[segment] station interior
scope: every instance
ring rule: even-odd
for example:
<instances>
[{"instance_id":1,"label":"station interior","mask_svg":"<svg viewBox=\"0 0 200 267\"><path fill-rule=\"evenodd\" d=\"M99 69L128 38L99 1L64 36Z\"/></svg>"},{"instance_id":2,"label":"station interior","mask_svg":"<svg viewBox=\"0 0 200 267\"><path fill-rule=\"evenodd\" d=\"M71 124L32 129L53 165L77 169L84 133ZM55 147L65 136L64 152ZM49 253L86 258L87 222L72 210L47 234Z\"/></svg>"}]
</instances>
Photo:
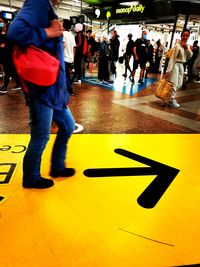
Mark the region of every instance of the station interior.
<instances>
[{"instance_id":1,"label":"station interior","mask_svg":"<svg viewBox=\"0 0 200 267\"><path fill-rule=\"evenodd\" d=\"M165 78L166 53L179 40L184 29L190 29L190 36L187 43L191 49L196 40L200 48L200 0L145 0L129 2L125 0L58 0L55 9L61 22L68 18L72 23L71 31L74 35L74 27L76 23L82 23L85 32L91 30L97 43L105 33L110 37L114 29L119 37L119 57L124 57L128 40L127 35L131 34L134 42L145 30L155 52L157 40L160 40L163 50L158 72L148 72L143 78L143 82L139 83L140 67L136 71L134 84L131 80L131 72L124 78L125 62L116 62L116 76L112 82L101 82L98 75L98 57L90 73L88 61L82 62L82 76L81 81L73 84L73 91L68 104L75 121L75 129L69 141L66 160L67 166L75 169L75 174L68 178L61 177L53 179L54 187L40 190L22 187L23 161L30 139L29 112L22 89L17 90L15 81L11 76L6 94L0 94L0 251L0 266L5 267L159 267L200 266L200 107L200 67L198 77L188 80L187 64L184 73L184 83L177 93L176 98L181 107L176 108L165 105L155 94L161 80ZM49 140L42 157L41 170L43 177L51 179L50 171L51 153L59 128L53 121ZM1 0L0 13L10 24L23 6L25 0ZM0 88L4 83L3 69L0 69ZM131 57L130 62L131 69L135 59Z\"/></svg>"}]
</instances>

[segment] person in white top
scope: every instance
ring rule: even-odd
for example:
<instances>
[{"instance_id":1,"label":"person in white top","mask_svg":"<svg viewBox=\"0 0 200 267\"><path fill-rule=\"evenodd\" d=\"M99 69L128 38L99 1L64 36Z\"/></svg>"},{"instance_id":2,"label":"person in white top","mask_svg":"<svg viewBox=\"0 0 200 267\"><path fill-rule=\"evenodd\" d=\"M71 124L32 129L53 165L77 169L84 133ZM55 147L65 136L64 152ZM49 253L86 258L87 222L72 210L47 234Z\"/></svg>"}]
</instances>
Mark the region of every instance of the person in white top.
<instances>
[{"instance_id":1,"label":"person in white top","mask_svg":"<svg viewBox=\"0 0 200 267\"><path fill-rule=\"evenodd\" d=\"M183 83L184 69L184 65L183 65L186 61L187 59L191 58L192 54L192 52L187 44L187 41L190 35L190 31L186 29L181 33L181 38L180 42L177 42L172 49L172 50L167 70L166 77L170 79L168 80L173 83L173 89L170 100L169 99L168 105L176 108L180 108L180 104L178 104L175 98L176 98L176 91L181 87Z\"/></svg>"},{"instance_id":2,"label":"person in white top","mask_svg":"<svg viewBox=\"0 0 200 267\"><path fill-rule=\"evenodd\" d=\"M72 65L74 61L75 49L76 44L75 42L75 38L71 31L70 32L71 24L70 20L66 19L65 19L63 23L64 30L63 33L64 51L64 57L66 73L67 83L68 81L68 86L67 86L69 94L73 95L74 93L71 80L70 77L70 73Z\"/></svg>"}]
</instances>

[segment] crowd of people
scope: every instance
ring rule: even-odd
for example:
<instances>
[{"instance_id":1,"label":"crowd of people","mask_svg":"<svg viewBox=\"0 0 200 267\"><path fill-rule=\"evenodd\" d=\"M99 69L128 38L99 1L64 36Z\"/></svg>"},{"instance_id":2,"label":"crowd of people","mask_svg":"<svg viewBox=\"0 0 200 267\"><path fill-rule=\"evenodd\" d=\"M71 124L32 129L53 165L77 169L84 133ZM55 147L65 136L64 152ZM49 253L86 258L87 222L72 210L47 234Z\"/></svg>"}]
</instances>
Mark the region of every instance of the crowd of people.
<instances>
[{"instance_id":1,"label":"crowd of people","mask_svg":"<svg viewBox=\"0 0 200 267\"><path fill-rule=\"evenodd\" d=\"M103 83L113 83L117 75L116 63L121 60L124 64L125 71L122 75L124 79L129 78L133 85L135 82L135 75L136 71L140 66L140 72L137 84L144 84L144 78L148 78L149 73L160 74L162 70L163 58L165 59L165 64L163 73L166 73L171 54L172 48L170 50L170 57L166 52L164 47L159 38L153 46L147 36L147 31L143 30L140 38L133 40L131 32L127 37L128 38L125 50L122 57L119 57L120 42L118 33L115 29L111 31L111 35L104 33L97 41L91 29L84 31L83 24L77 23L73 28L70 20L66 19L63 22L63 43L65 67L68 86L67 87L70 95L74 95L73 83L81 83L81 80L87 70L87 75L93 75L94 63L98 68L98 79ZM17 90L22 88L21 84L13 64L9 45L6 40L6 35L9 23L4 18L0 18L0 28L1 32L0 37L0 78L4 78L4 82L0 89L0 94L4 94L8 92L8 85L11 78L15 80L15 86L11 90ZM187 65L188 75L187 82L190 82L194 78L198 79L198 64L194 61L198 58L199 50L198 41L195 41L191 49L193 53L191 59L186 58L186 63L184 63L184 71ZM130 60L133 59L133 65L130 67Z\"/></svg>"},{"instance_id":2,"label":"crowd of people","mask_svg":"<svg viewBox=\"0 0 200 267\"><path fill-rule=\"evenodd\" d=\"M3 78L3 84L0 88L0 94L6 94L8 91L8 87L10 79L13 78L15 81L15 86L11 89L13 90L17 90L22 89L21 84L15 69L12 59L11 48L7 40L6 36L9 24L8 23L7 19L3 18L5 17L0 17L0 70L1 74L0 78Z\"/></svg>"}]
</instances>

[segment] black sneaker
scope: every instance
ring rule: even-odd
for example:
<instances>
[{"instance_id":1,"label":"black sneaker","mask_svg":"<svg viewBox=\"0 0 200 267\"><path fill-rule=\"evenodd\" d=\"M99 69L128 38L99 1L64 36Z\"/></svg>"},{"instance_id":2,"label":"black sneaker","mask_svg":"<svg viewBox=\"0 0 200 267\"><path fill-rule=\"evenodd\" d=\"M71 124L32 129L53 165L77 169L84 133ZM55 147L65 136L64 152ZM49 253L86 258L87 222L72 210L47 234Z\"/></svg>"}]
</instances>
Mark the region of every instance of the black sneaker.
<instances>
[{"instance_id":1,"label":"black sneaker","mask_svg":"<svg viewBox=\"0 0 200 267\"><path fill-rule=\"evenodd\" d=\"M43 189L48 188L54 185L54 184L53 180L44 178L40 177L42 178L40 178L32 183L30 184L31 183L27 183L23 181L22 187L23 186L25 188L30 188Z\"/></svg>"},{"instance_id":2,"label":"black sneaker","mask_svg":"<svg viewBox=\"0 0 200 267\"><path fill-rule=\"evenodd\" d=\"M122 74L122 75L125 79L127 76L126 74Z\"/></svg>"},{"instance_id":3,"label":"black sneaker","mask_svg":"<svg viewBox=\"0 0 200 267\"><path fill-rule=\"evenodd\" d=\"M65 168L62 170L51 170L50 175L51 176L55 178L58 177L69 177L74 175L75 173L75 169L71 168Z\"/></svg>"},{"instance_id":4,"label":"black sneaker","mask_svg":"<svg viewBox=\"0 0 200 267\"><path fill-rule=\"evenodd\" d=\"M135 80L133 79L131 79L131 83L134 84L135 82Z\"/></svg>"},{"instance_id":5,"label":"black sneaker","mask_svg":"<svg viewBox=\"0 0 200 267\"><path fill-rule=\"evenodd\" d=\"M4 87L0 87L0 94L6 94L8 92L6 88L3 86Z\"/></svg>"},{"instance_id":6,"label":"black sneaker","mask_svg":"<svg viewBox=\"0 0 200 267\"><path fill-rule=\"evenodd\" d=\"M138 81L139 84L144 84L144 83L140 78Z\"/></svg>"}]
</instances>

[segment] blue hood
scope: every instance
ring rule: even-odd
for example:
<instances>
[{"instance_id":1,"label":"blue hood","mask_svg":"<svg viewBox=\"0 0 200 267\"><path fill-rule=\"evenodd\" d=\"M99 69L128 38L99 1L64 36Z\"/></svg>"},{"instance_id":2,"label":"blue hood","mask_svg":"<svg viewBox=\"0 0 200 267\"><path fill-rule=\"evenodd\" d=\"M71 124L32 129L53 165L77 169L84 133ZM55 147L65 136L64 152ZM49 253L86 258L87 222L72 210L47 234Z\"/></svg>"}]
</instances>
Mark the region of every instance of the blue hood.
<instances>
[{"instance_id":1,"label":"blue hood","mask_svg":"<svg viewBox=\"0 0 200 267\"><path fill-rule=\"evenodd\" d=\"M8 31L8 35L11 41L16 41L17 44L24 45L28 45L33 44L43 49L51 52L59 58L60 64L60 70L58 79L56 84L50 87L46 96L44 93L42 97L55 104L57 103L62 103L64 98L66 104L68 102L69 98L67 91L66 77L65 73L64 52L63 46L62 37L52 38L46 38L46 33L45 35L44 29L50 27L50 21L58 18L50 1L48 0L25 0L24 5L15 18L10 27L10 31ZM30 91L35 91L35 89Z\"/></svg>"},{"instance_id":2,"label":"blue hood","mask_svg":"<svg viewBox=\"0 0 200 267\"><path fill-rule=\"evenodd\" d=\"M34 27L39 27L44 28L49 26L49 17L50 19L51 20L56 19L58 18L54 11L53 7L49 0L26 0L22 8L19 12L17 16L19 18L24 20L30 25ZM48 9L48 14L47 12Z\"/></svg>"}]
</instances>

